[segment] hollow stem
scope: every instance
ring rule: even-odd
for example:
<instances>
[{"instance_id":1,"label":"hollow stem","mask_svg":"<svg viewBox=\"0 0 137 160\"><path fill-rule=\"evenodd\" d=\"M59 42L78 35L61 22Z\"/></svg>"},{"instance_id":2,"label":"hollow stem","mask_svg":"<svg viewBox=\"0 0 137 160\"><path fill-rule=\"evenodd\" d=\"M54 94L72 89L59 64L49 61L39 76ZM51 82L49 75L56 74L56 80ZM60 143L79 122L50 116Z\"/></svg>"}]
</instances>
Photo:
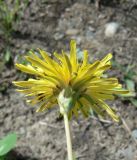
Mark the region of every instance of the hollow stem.
<instances>
[{"instance_id":1,"label":"hollow stem","mask_svg":"<svg viewBox=\"0 0 137 160\"><path fill-rule=\"evenodd\" d=\"M68 156L68 160L73 160L72 144L71 139L70 127L68 119L68 117L67 113L65 113L63 114L64 118L65 130L66 134L67 148Z\"/></svg>"},{"instance_id":2,"label":"hollow stem","mask_svg":"<svg viewBox=\"0 0 137 160\"><path fill-rule=\"evenodd\" d=\"M72 99L71 95L68 94L69 93L68 88L66 90L64 89L61 91L58 97L58 102L60 110L60 113L63 115L64 119L65 130L66 134L67 148L68 156L68 160L73 160L72 145L71 138L70 127L68 117L68 113L71 105ZM67 92L67 96L66 95Z\"/></svg>"}]
</instances>

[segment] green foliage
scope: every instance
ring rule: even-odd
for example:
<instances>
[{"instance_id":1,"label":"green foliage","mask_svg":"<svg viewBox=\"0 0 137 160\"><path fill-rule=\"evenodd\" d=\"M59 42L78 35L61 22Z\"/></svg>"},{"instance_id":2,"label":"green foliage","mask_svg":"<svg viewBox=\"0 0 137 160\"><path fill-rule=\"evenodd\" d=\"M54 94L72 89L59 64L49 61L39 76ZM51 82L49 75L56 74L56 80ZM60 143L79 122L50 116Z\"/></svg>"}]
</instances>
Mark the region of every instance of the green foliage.
<instances>
[{"instance_id":1,"label":"green foliage","mask_svg":"<svg viewBox=\"0 0 137 160\"><path fill-rule=\"evenodd\" d=\"M4 155L5 156L0 156L0 160L6 160L6 156Z\"/></svg>"},{"instance_id":2,"label":"green foliage","mask_svg":"<svg viewBox=\"0 0 137 160\"><path fill-rule=\"evenodd\" d=\"M5 53L4 60L5 62L9 62L9 61L11 57L11 52L9 48L7 46Z\"/></svg>"},{"instance_id":3,"label":"green foliage","mask_svg":"<svg viewBox=\"0 0 137 160\"><path fill-rule=\"evenodd\" d=\"M14 25L17 25L24 12L24 10L27 6L29 1L27 0L22 0L24 1L18 0L0 0L0 36L2 36L5 42L4 57L4 59L6 63L10 60L11 54L10 48L10 44L12 37L14 31L15 31L14 27L16 26Z\"/></svg>"},{"instance_id":4,"label":"green foliage","mask_svg":"<svg viewBox=\"0 0 137 160\"><path fill-rule=\"evenodd\" d=\"M19 4L18 2L20 1L16 0L13 8L13 10L10 6L11 1L10 3L5 2L7 1L1 0L0 1L0 19L1 23L0 25L1 31L0 29L1 33L2 34L6 37L4 38L8 38L10 37L13 30L13 24L16 20L16 15L19 9Z\"/></svg>"},{"instance_id":5,"label":"green foliage","mask_svg":"<svg viewBox=\"0 0 137 160\"><path fill-rule=\"evenodd\" d=\"M135 65L133 63L132 65L130 64L126 67L119 64L115 61L113 61L112 64L113 66L120 70L123 75L123 80L126 85L127 89L131 92L130 93L125 95L121 95L122 100L129 100L133 105L137 107L137 99L135 91L136 87L135 89L136 85L136 81L135 80L137 76L137 74L134 70Z\"/></svg>"},{"instance_id":6,"label":"green foliage","mask_svg":"<svg viewBox=\"0 0 137 160\"><path fill-rule=\"evenodd\" d=\"M24 8L26 8L28 4L29 1L27 0L22 0L24 1L18 0L0 0L0 18L1 24L0 22L0 27L1 31L0 29L1 34L3 34L7 37L9 38L14 29L13 30L13 25L18 22L23 14ZM22 4L23 2L23 6Z\"/></svg>"},{"instance_id":7,"label":"green foliage","mask_svg":"<svg viewBox=\"0 0 137 160\"><path fill-rule=\"evenodd\" d=\"M12 133L6 136L1 140L0 141L0 160L4 160L6 156L6 155L10 150L14 148L15 144L16 144L17 136L15 133Z\"/></svg>"}]
</instances>

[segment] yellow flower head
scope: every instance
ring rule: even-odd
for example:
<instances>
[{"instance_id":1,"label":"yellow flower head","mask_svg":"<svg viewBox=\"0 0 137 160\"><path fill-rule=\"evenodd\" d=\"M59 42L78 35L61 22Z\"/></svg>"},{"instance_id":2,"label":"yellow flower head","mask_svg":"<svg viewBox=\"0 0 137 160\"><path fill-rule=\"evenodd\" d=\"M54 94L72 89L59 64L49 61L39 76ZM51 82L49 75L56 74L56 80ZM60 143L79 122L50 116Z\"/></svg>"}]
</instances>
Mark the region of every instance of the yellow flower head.
<instances>
[{"instance_id":1,"label":"yellow flower head","mask_svg":"<svg viewBox=\"0 0 137 160\"><path fill-rule=\"evenodd\" d=\"M28 97L32 97L27 101L33 105L38 103L40 107L37 110L37 112L46 110L54 106L57 106L58 102L58 98L61 97L61 93L69 99L69 105L67 105L68 114L70 118L73 113L77 118L79 110L86 116L88 116L92 110L101 116L103 116L107 113L116 121L118 121L118 117L115 113L105 102L105 100L114 98L114 94L125 94L129 92L127 90L123 90L121 86L116 78L105 78L101 75L103 75L104 71L108 70L111 66L110 59L112 58L112 54L108 54L103 60L98 60L91 64L88 61L88 53L85 49L83 52L83 62L79 64L76 51L76 43L73 39L70 43L70 57L64 52L61 54L54 53L54 57L52 60L49 56L45 51L39 49L40 56L38 56L33 53L29 56L24 57L30 64L26 66L21 64L16 64L16 67L20 70L24 72L35 76L35 79L29 79L25 81L12 82L17 86L24 89L18 89L17 91L24 93Z\"/></svg>"}]
</instances>

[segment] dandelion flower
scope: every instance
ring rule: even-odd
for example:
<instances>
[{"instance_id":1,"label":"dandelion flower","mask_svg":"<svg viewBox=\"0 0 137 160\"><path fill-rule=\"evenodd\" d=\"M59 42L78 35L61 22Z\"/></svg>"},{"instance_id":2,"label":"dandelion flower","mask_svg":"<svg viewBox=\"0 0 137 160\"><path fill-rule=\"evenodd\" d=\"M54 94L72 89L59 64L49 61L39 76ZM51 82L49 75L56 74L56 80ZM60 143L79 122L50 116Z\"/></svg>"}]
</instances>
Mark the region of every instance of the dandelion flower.
<instances>
[{"instance_id":1,"label":"dandelion flower","mask_svg":"<svg viewBox=\"0 0 137 160\"><path fill-rule=\"evenodd\" d=\"M116 78L104 78L103 75L106 70L110 69L111 65L110 61L112 57L111 53L101 60L98 60L91 64L88 61L88 53L85 49L83 52L83 61L79 63L76 51L76 43L73 39L70 43L70 56L67 55L63 50L61 54L54 52L54 58L51 58L48 53L42 50L38 49L39 56L32 52L30 56L25 56L26 60L30 63L28 64L30 65L16 64L16 68L28 74L32 74L35 79L31 78L26 81L16 81L12 83L19 87L18 91L25 94L29 98L28 102L33 105L38 104L39 106L37 112L45 111L45 110L49 109L54 106L57 106L59 97L62 92L64 96L69 97L69 105L67 105L68 116L72 117L74 114L77 118L80 110L84 116L88 117L92 109L96 113L101 116L106 116L106 112L113 120L118 121L119 119L114 110L106 104L106 100L114 100L114 95L119 94L127 94L128 92L127 90L123 90L121 85Z\"/></svg>"}]
</instances>

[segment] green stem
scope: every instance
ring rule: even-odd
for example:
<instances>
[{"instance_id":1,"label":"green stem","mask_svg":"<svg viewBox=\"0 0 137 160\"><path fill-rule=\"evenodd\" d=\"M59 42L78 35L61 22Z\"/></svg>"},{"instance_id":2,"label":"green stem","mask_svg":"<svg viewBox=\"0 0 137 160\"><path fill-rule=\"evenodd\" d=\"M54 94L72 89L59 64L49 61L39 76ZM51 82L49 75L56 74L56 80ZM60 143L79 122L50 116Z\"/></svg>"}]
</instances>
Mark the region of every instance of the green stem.
<instances>
[{"instance_id":1,"label":"green stem","mask_svg":"<svg viewBox=\"0 0 137 160\"><path fill-rule=\"evenodd\" d=\"M66 135L67 145L68 159L69 160L73 160L73 156L72 147L71 137L70 128L68 117L67 113L65 113L63 114L64 118L65 129Z\"/></svg>"},{"instance_id":2,"label":"green stem","mask_svg":"<svg viewBox=\"0 0 137 160\"><path fill-rule=\"evenodd\" d=\"M63 89L60 93L58 97L58 102L60 110L60 112L63 116L64 117L64 121L66 136L67 146L68 156L68 160L73 160L72 145L71 138L70 127L68 117L68 113L71 105L72 99L72 97L68 94L69 92L68 87L67 89ZM67 97L66 95L67 92Z\"/></svg>"}]
</instances>

